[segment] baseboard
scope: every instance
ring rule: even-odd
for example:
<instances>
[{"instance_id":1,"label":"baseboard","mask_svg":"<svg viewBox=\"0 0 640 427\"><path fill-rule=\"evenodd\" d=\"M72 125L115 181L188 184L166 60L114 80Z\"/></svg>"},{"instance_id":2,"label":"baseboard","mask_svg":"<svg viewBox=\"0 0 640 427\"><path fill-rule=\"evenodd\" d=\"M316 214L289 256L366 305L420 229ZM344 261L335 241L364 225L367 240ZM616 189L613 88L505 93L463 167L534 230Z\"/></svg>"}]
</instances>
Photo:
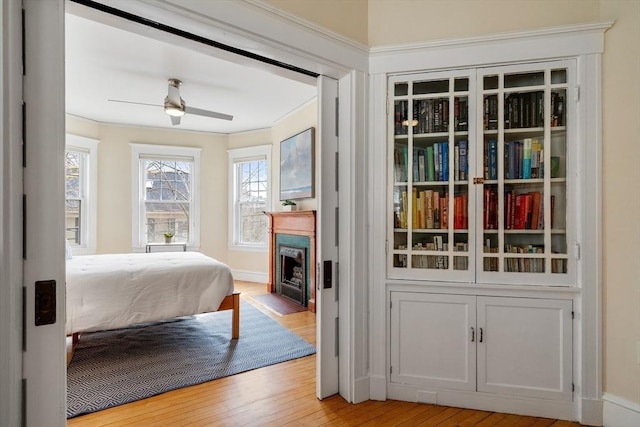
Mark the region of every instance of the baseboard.
<instances>
[{"instance_id":1,"label":"baseboard","mask_svg":"<svg viewBox=\"0 0 640 427\"><path fill-rule=\"evenodd\" d=\"M581 398L580 403L579 415L578 419L582 425L595 426L603 426L603 403L602 399L593 399Z\"/></svg>"},{"instance_id":2,"label":"baseboard","mask_svg":"<svg viewBox=\"0 0 640 427\"><path fill-rule=\"evenodd\" d=\"M619 397L608 393L604 393L603 398L603 425L606 427L619 427L640 426L640 404Z\"/></svg>"},{"instance_id":3,"label":"baseboard","mask_svg":"<svg viewBox=\"0 0 640 427\"><path fill-rule=\"evenodd\" d=\"M370 392L370 384L369 377L363 377L355 380L354 387L353 403L357 404L365 401L369 400Z\"/></svg>"},{"instance_id":4,"label":"baseboard","mask_svg":"<svg viewBox=\"0 0 640 427\"><path fill-rule=\"evenodd\" d=\"M240 270L232 270L232 274L235 281L236 280L266 284L268 281L268 273Z\"/></svg>"},{"instance_id":5,"label":"baseboard","mask_svg":"<svg viewBox=\"0 0 640 427\"><path fill-rule=\"evenodd\" d=\"M384 377L370 376L370 399L378 401L385 401L387 398L387 389L386 385L387 379Z\"/></svg>"}]
</instances>

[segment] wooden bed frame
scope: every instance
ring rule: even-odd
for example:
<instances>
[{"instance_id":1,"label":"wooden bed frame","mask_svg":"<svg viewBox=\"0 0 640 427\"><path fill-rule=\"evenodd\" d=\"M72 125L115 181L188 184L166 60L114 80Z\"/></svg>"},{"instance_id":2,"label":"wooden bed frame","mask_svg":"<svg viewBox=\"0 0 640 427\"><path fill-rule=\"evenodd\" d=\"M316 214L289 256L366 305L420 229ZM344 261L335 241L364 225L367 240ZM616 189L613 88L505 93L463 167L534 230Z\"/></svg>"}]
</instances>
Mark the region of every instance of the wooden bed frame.
<instances>
[{"instance_id":1,"label":"wooden bed frame","mask_svg":"<svg viewBox=\"0 0 640 427\"><path fill-rule=\"evenodd\" d=\"M216 311L233 310L232 317L232 339L239 339L240 315L240 292L234 292L234 293L225 297ZM79 340L81 332L76 332L72 334L72 351L74 350Z\"/></svg>"}]
</instances>

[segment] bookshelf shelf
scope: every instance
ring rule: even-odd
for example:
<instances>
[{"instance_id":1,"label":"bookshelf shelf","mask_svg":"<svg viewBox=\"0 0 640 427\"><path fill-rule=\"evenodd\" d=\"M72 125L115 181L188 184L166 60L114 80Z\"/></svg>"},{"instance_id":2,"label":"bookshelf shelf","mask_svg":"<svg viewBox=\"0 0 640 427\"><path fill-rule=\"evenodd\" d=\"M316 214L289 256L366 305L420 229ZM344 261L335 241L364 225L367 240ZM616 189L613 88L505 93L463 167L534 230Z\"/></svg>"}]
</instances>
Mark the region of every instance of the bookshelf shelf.
<instances>
[{"instance_id":1,"label":"bookshelf shelf","mask_svg":"<svg viewBox=\"0 0 640 427\"><path fill-rule=\"evenodd\" d=\"M567 194L575 186L570 178L574 113L567 104L571 76L575 75L567 62L557 61L544 64L521 65L394 76L389 78L388 96L393 107L389 115L389 143L390 208L393 213L388 238L395 249L390 252L387 271L389 278L457 281L470 283L572 286L575 280L575 263L569 253L573 236L572 204Z\"/></svg>"}]
</instances>

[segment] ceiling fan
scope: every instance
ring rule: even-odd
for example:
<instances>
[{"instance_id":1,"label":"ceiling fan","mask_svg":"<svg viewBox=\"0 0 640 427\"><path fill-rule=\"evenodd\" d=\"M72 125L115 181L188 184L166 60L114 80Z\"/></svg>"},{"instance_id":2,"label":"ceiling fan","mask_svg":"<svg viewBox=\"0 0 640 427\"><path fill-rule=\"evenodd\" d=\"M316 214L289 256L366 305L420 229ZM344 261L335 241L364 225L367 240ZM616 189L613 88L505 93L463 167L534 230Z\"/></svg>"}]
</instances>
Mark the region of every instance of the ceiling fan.
<instances>
[{"instance_id":1,"label":"ceiling fan","mask_svg":"<svg viewBox=\"0 0 640 427\"><path fill-rule=\"evenodd\" d=\"M234 116L221 113L193 107L187 106L184 101L180 96L179 88L183 81L171 77L168 81L168 93L164 101L164 105L151 104L138 102L109 99L108 101L160 107L163 107L165 112L170 116L171 122L174 126L180 124L181 117L186 114L191 114L232 121Z\"/></svg>"}]
</instances>

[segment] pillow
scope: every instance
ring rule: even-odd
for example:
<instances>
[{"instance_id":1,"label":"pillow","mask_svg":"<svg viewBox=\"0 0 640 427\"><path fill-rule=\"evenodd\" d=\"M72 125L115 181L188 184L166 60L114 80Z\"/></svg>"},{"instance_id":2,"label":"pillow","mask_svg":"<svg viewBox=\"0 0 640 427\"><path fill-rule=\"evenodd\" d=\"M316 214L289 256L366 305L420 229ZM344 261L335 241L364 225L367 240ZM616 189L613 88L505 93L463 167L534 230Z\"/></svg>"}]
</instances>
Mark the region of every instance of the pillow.
<instances>
[{"instance_id":1,"label":"pillow","mask_svg":"<svg viewBox=\"0 0 640 427\"><path fill-rule=\"evenodd\" d=\"M66 260L72 259L72 250L71 245L70 245L68 240L66 238L65 241L65 252Z\"/></svg>"}]
</instances>

